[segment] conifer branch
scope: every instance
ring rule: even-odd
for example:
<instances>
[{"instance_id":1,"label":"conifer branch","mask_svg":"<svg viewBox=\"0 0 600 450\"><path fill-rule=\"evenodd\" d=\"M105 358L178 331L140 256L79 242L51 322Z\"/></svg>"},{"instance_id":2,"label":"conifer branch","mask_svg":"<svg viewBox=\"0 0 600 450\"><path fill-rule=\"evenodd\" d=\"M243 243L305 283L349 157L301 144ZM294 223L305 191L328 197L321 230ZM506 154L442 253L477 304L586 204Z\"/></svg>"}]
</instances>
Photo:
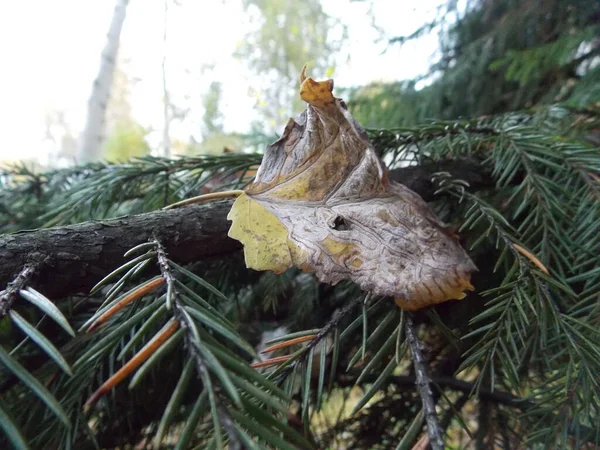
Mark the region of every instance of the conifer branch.
<instances>
[{"instance_id":1,"label":"conifer branch","mask_svg":"<svg viewBox=\"0 0 600 450\"><path fill-rule=\"evenodd\" d=\"M407 342L410 349L416 376L415 384L417 385L423 405L423 409L427 425L427 429L431 446L433 450L444 450L443 434L436 411L433 396L430 385L432 381L429 375L428 364L423 355L423 344L417 335L415 327L412 318L412 312L406 315L405 329Z\"/></svg>"},{"instance_id":2,"label":"conifer branch","mask_svg":"<svg viewBox=\"0 0 600 450\"><path fill-rule=\"evenodd\" d=\"M212 203L159 211L107 220L85 222L80 224L53 228L21 232L0 236L0 286L6 285L14 274L20 270L34 254L49 258L51 262L36 277L34 287L52 300L79 293L86 293L105 275L126 261L123 256L129 249L152 240L153 233L158 233L167 253L173 261L183 264L231 254L240 248L240 242L227 238L229 223L226 218L232 204L231 199ZM440 171L448 171L454 177L468 181L473 188L490 186L490 178L474 161L447 161L393 170L389 178L401 182L428 200L433 197L434 187L431 180L433 174Z\"/></svg>"},{"instance_id":3,"label":"conifer branch","mask_svg":"<svg viewBox=\"0 0 600 450\"><path fill-rule=\"evenodd\" d=\"M204 385L204 390L209 390L214 389L214 393L209 393L209 396L213 395L220 423L223 425L229 438L229 443L228 448L235 450L239 450L243 448L235 426L233 420L225 407L219 391L216 387L213 388L210 379L209 370L203 356L198 347L199 343L191 327L195 327L189 314L185 312L184 308L179 299L174 286L175 282L175 278L169 264L167 254L164 247L155 234L154 241L156 247L158 264L160 268L161 274L163 279L167 285L167 304L173 308L174 316L184 331L184 338L186 347L194 359L197 372L202 380ZM219 433L219 429L214 429L215 433Z\"/></svg>"}]
</instances>

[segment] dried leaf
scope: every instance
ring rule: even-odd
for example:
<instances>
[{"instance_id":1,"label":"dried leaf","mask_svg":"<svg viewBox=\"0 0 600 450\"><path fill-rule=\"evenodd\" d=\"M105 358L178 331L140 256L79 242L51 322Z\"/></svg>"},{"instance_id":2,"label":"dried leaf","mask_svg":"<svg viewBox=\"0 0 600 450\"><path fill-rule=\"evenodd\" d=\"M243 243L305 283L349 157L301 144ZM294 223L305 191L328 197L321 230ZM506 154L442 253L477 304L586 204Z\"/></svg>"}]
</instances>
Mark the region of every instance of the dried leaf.
<instances>
[{"instance_id":1,"label":"dried leaf","mask_svg":"<svg viewBox=\"0 0 600 450\"><path fill-rule=\"evenodd\" d=\"M346 279L352 280L364 290L378 295L393 296L400 307L411 310L452 299L464 298L464 289L471 289L470 273L477 269L448 229L437 219L419 196L402 185L389 180L386 169L376 155L364 131L354 120L343 101L332 96L333 80L318 82L302 73L300 95L308 104L307 109L295 119L290 119L281 138L267 149L255 180L236 201L228 217L233 222L228 236L243 242L247 267L259 270L269 270L280 273L295 265L303 270L314 272L322 282L333 284Z\"/></svg>"}]
</instances>

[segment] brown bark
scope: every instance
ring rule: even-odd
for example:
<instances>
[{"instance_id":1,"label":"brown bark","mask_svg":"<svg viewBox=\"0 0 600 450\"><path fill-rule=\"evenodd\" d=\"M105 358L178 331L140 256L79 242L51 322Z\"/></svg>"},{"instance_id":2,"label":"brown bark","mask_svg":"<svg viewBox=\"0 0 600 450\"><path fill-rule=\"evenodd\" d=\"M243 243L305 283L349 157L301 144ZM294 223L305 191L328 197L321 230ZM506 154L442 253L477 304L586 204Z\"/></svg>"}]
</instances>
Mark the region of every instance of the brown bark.
<instances>
[{"instance_id":1,"label":"brown bark","mask_svg":"<svg viewBox=\"0 0 600 450\"><path fill-rule=\"evenodd\" d=\"M104 276L127 260L122 255L132 247L150 240L155 232L159 236L169 257L177 263L183 264L215 257L223 257L241 248L239 242L226 237L230 224L226 219L233 200L225 200L208 204L194 205L178 209L157 211L139 215L40 230L26 231L0 236L0 290L13 280L26 264L36 263L37 271L30 285L53 300L76 293L85 293ZM432 173L439 171L449 171L455 176L470 182L473 187L489 186L491 179L477 166L471 163L453 161L412 168L397 169L391 173L391 178L404 183L427 200L432 197L433 189L430 180Z\"/></svg>"},{"instance_id":2,"label":"brown bark","mask_svg":"<svg viewBox=\"0 0 600 450\"><path fill-rule=\"evenodd\" d=\"M160 237L170 257L181 264L227 254L241 248L239 243L227 237L228 223L225 218L231 206L232 201L221 201L204 205L195 205L184 208L166 211L159 211L109 220L88 222L79 224L42 230L26 231L0 237L0 286L6 286L25 264L45 258L32 285L49 298L58 298L77 293L85 293L104 276L127 260L122 256L128 249L150 240L155 232Z\"/></svg>"}]
</instances>

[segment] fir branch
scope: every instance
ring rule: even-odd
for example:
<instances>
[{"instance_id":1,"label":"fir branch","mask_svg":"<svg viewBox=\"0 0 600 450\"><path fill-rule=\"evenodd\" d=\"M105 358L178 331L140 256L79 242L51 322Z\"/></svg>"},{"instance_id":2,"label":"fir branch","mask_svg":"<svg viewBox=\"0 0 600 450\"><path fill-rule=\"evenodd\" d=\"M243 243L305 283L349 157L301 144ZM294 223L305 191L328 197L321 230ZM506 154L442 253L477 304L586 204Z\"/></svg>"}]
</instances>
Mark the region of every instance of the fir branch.
<instances>
[{"instance_id":1,"label":"fir branch","mask_svg":"<svg viewBox=\"0 0 600 450\"><path fill-rule=\"evenodd\" d=\"M287 363L270 375L271 377L275 376L279 384L281 384L300 367L306 363L312 352L318 344L322 342L329 334L337 328L339 324L358 304L363 303L368 304L370 301L370 296L365 297L361 296L355 298L346 304L341 310L337 311L331 319L316 333L315 337L308 342L301 350L286 358L285 362L291 359L287 365ZM325 347L320 351L326 352Z\"/></svg>"},{"instance_id":2,"label":"fir branch","mask_svg":"<svg viewBox=\"0 0 600 450\"><path fill-rule=\"evenodd\" d=\"M0 285L6 285L14 273L26 264L30 255L37 253L50 258L51 264L46 265L35 279L35 287L49 298L56 299L81 292L87 292L105 275L124 262L123 256L131 247L150 241L154 232L160 232L163 244L173 259L183 264L216 256L228 255L240 248L239 242L227 238L228 223L226 217L231 207L231 202L225 201L206 205L196 205L171 211L158 211L141 215L103 221L87 222L81 224L44 230L27 231L0 237Z\"/></svg>"},{"instance_id":3,"label":"fir branch","mask_svg":"<svg viewBox=\"0 0 600 450\"><path fill-rule=\"evenodd\" d=\"M417 335L415 327L412 318L412 312L406 315L405 329L407 342L410 349L416 376L415 384L417 385L421 398L431 446L433 450L444 450L443 436L443 432L441 428L435 407L435 403L430 386L432 381L429 375L428 364L423 355L423 344Z\"/></svg>"},{"instance_id":4,"label":"fir branch","mask_svg":"<svg viewBox=\"0 0 600 450\"><path fill-rule=\"evenodd\" d=\"M493 387L495 378L502 374L505 382L517 390L523 384L523 374L530 360L549 352L556 356L549 361L542 356L543 368L554 371L552 377L540 372L541 383L533 389L535 402L526 408L529 416L546 416L544 421L540 420L529 434L537 440L544 436L549 443L557 429L582 430L583 424L594 423L595 409L600 402L594 377L600 370L595 355L600 354L600 349L597 344L600 333L588 322L589 315L582 321L570 315L579 310L576 293L562 280L551 275L532 254L518 245L520 235L497 210L466 190L463 184L441 180L441 191L450 192L458 198L468 200L472 205L467 214L463 228L472 228L484 217L489 223L488 230L480 234L477 245L493 231L496 236L496 247L501 250L496 267L503 261L507 272L501 285L482 294L493 296L483 312L470 320L479 327L462 338L481 335L466 353L459 370L481 363L476 388L480 390L482 380L487 378ZM545 410L547 402L563 409L565 413L556 415ZM584 439L590 439L594 431L587 429ZM502 372L494 365L497 358L501 362ZM566 259L571 266L575 258L571 256ZM549 424L563 423L558 428ZM512 254L512 262L507 256ZM524 360L522 354L529 355Z\"/></svg>"},{"instance_id":5,"label":"fir branch","mask_svg":"<svg viewBox=\"0 0 600 450\"><path fill-rule=\"evenodd\" d=\"M159 233L163 244L171 258L178 263L184 264L216 256L225 256L240 249L240 243L226 237L229 226L226 217L231 207L232 201L222 201L215 203L110 219L42 230L24 231L0 237L0 286L7 284L13 275L26 264L30 255L37 253L50 259L52 263L39 272L35 286L43 293L52 299L83 292L87 293L102 277L124 262L123 254L136 245L147 243L155 232ZM416 192L424 195L426 199L431 198L434 189L431 180L432 175L442 167L445 171L472 182L474 186L485 187L488 183L487 175L472 164L465 164L462 160L441 165L434 163L417 168L409 167L395 170L390 173L390 178L401 182Z\"/></svg>"},{"instance_id":6,"label":"fir branch","mask_svg":"<svg viewBox=\"0 0 600 450\"><path fill-rule=\"evenodd\" d=\"M185 339L186 347L190 352L195 361L197 371L203 381L205 390L211 389L210 374L205 360L198 346L201 345L197 340L192 331L192 327L195 327L189 314L185 312L184 307L178 297L174 283L175 279L171 269L165 248L155 234L154 239L154 243L156 247L158 264L160 268L161 274L167 285L167 296L166 300L168 306L171 302L175 317L185 332ZM223 400L219 391L215 389L214 394L209 392L209 396L214 395L217 410L220 422L224 425L226 431L229 438L229 447L233 450L239 450L243 448L240 437L231 417L223 404ZM219 433L219 429L214 429L215 433Z\"/></svg>"}]
</instances>

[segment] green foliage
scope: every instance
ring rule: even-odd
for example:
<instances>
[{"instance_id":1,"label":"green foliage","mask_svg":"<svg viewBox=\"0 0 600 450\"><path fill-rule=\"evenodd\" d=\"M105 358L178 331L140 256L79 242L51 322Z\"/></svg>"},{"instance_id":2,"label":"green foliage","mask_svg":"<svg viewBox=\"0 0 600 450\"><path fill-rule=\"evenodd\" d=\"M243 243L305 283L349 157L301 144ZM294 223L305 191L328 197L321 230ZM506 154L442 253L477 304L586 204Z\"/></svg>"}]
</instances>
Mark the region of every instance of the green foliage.
<instances>
[{"instance_id":1,"label":"green foliage","mask_svg":"<svg viewBox=\"0 0 600 450\"><path fill-rule=\"evenodd\" d=\"M473 1L453 24L442 14L407 39L441 28L443 43L431 84L420 90L411 82L348 89L352 113L366 126L372 143L390 169L434 167L432 207L458 234L480 271L472 277L476 291L462 301L444 303L409 317L386 298L373 298L347 282L331 287L294 268L280 275L247 271L239 255L181 266L164 254L159 237L126 252L127 262L106 274L88 296L48 300L28 286L1 325L0 426L7 442L18 448L111 448L151 441L166 448L414 448L427 423L405 332L413 320L425 348L440 425L448 448L600 448L600 268L600 221L599 82L596 2L547 0L541 2ZM143 156L120 164L97 164L40 174L23 166L8 167L0 175L0 230L7 232L150 211L203 192L244 187L262 155L234 153L172 159ZM247 42L253 64L264 72L269 101L290 106L278 87L292 85L308 53L329 51L328 20L316 2L247 2L249 13L258 14L260 26ZM121 383L87 409L83 402L174 323L180 327ZM131 302L90 334L81 331L142 286L163 279L162 286ZM204 105L208 113L204 126L216 140L219 136L218 87L215 83ZM281 362L254 370L249 364L278 356ZM261 354L266 347L299 338L301 342ZM457 12L453 1L444 12ZM476 178L464 168L477 167ZM288 116L275 108L277 119ZM256 48L273 50L258 55ZM256 133L255 145L265 139Z\"/></svg>"},{"instance_id":2,"label":"green foliage","mask_svg":"<svg viewBox=\"0 0 600 450\"><path fill-rule=\"evenodd\" d=\"M587 107L599 102L600 73L598 68L600 20L597 11L597 2L590 0L567 2L560 0L545 0L537 2L511 0L469 2L464 10L457 10L457 2L449 2L442 7L435 20L422 26L410 36L401 36L390 39L390 45L400 45L434 31L440 31L440 55L428 73L419 80L404 83L378 84L351 90L348 103L351 111L366 125L381 128L410 125L430 119L449 119L502 113L540 105L547 105L560 101L579 107ZM415 81L420 81L424 86L415 91Z\"/></svg>"},{"instance_id":3,"label":"green foliage","mask_svg":"<svg viewBox=\"0 0 600 450\"><path fill-rule=\"evenodd\" d=\"M217 132L213 132L202 139L202 142L192 147L194 154L218 154L227 151L238 151L246 147L246 141L245 137L238 134Z\"/></svg>"},{"instance_id":4,"label":"green foliage","mask_svg":"<svg viewBox=\"0 0 600 450\"><path fill-rule=\"evenodd\" d=\"M390 128L405 125L411 125L418 123L424 113L421 103L422 93L416 90L413 82L400 82L392 84L377 83L357 88L345 90L341 96L349 98L349 108L355 119L365 127Z\"/></svg>"},{"instance_id":5,"label":"green foliage","mask_svg":"<svg viewBox=\"0 0 600 450\"><path fill-rule=\"evenodd\" d=\"M217 133L223 133L222 119L223 120L222 114L219 109L219 105L221 96L221 82L212 82L209 87L208 90L203 99L204 113L202 131L205 136Z\"/></svg>"},{"instance_id":6,"label":"green foliage","mask_svg":"<svg viewBox=\"0 0 600 450\"><path fill-rule=\"evenodd\" d=\"M179 200L198 195L207 184L217 182L222 190L233 189L249 181L246 174L249 169L260 163L261 156L256 154L227 154L220 156L205 155L171 160L149 156L133 159L126 163L118 164L99 163L40 174L35 174L20 166L6 172L2 178L5 188L0 191L0 202L6 213L0 217L0 227L5 231L14 231L24 228L36 228L85 221L91 217L98 218L113 217L127 213L133 214L154 210Z\"/></svg>"},{"instance_id":7,"label":"green foliage","mask_svg":"<svg viewBox=\"0 0 600 450\"><path fill-rule=\"evenodd\" d=\"M580 47L587 42L591 41L597 31L597 27L588 27L574 34L562 35L554 41L538 46L524 49L520 51L510 50L505 56L494 61L489 68L493 71L505 68L504 75L507 81L515 81L524 86L534 82L540 83L550 72L559 71L570 63Z\"/></svg>"},{"instance_id":8,"label":"green foliage","mask_svg":"<svg viewBox=\"0 0 600 450\"><path fill-rule=\"evenodd\" d=\"M81 306L68 309L68 321L82 329L150 279L143 270L158 263L168 288L155 290L123 309L95 332L66 340L66 333L52 338L21 309L12 318L31 337L12 352L10 366L26 384L15 383L3 397L3 428L10 421L23 431L10 437L15 443L24 435L36 449L42 441L87 448L96 440L103 446L118 445L125 429L137 429L136 438L178 443L179 448L241 444L248 447L302 448L353 445L363 448L407 448L413 445L424 423L404 336L404 315L387 299L363 297L349 282L329 287L294 269L280 276L248 273L237 259L182 267L167 258L157 240L128 251L129 262L105 277ZM600 222L599 193L600 154L585 139L600 123L598 115L561 106L485 118L370 131L371 141L392 167L434 164L438 161L475 161L495 182L476 189L447 173L436 174L436 209L445 222L462 225L461 235L481 273L473 280L478 292L462 301L439 306L416 319L423 324L422 337L431 350L432 377L442 423L451 437L460 434L462 446L474 439L481 445L501 439L510 446L560 445L563 449L598 443L598 381L600 350L597 326L600 240L594 230ZM146 158L119 165L102 165L41 175L46 212L58 225L78 220L78 213L103 217L141 209L127 195L135 191L146 209L165 187L157 182L168 172L171 200L189 196L218 174L236 173L236 179L259 161L260 155L227 154L170 160ZM119 386L82 417L82 402L172 321L182 323L181 328L132 375L129 389ZM316 336L289 351L290 359L271 368L256 370L247 366L264 331L283 325L292 331L267 345L307 335ZM490 420L479 420L477 433L461 411L470 402L469 394L483 402ZM48 355L47 363L32 372L16 360L40 351ZM12 191L32 200L27 176L11 181ZM72 428L54 426L57 420L36 398L44 400L72 424ZM15 401L28 404L31 418L13 410ZM72 376L51 366L64 360L72 369ZM294 428L288 420L292 410L302 425ZM132 413L121 419L115 413L117 407ZM50 179L62 190L46 191ZM504 420L505 428L494 428L493 420ZM379 440L372 441L376 417ZM361 386L361 395L352 394L352 385ZM335 405L339 413L323 415ZM34 380L50 383L50 391ZM88 209L90 204L111 206ZM57 212L56 204L69 205Z\"/></svg>"},{"instance_id":9,"label":"green foliage","mask_svg":"<svg viewBox=\"0 0 600 450\"><path fill-rule=\"evenodd\" d=\"M148 132L139 125L135 123L127 121L117 123L113 131L104 144L104 151L106 159L111 162L124 161L134 157L142 156L150 153L150 148L145 139Z\"/></svg>"}]
</instances>

